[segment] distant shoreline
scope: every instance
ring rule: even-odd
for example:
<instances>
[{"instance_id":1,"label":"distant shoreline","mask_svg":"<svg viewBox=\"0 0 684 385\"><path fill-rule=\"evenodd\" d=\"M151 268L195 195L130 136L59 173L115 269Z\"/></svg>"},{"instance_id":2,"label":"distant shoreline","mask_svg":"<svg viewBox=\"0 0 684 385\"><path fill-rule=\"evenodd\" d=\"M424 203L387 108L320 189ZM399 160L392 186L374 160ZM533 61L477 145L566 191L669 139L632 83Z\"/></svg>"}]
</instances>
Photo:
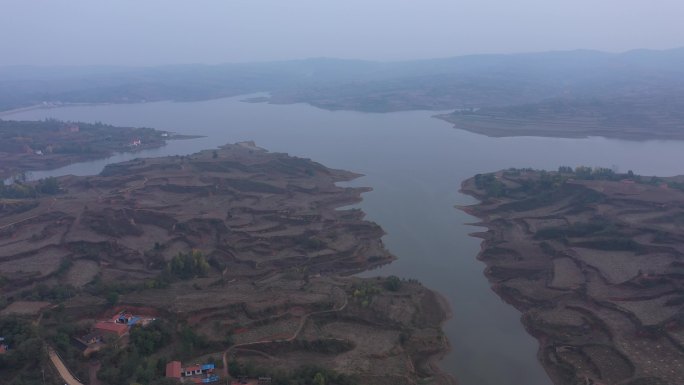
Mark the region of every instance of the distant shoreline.
<instances>
[{"instance_id":1,"label":"distant shoreline","mask_svg":"<svg viewBox=\"0 0 684 385\"><path fill-rule=\"evenodd\" d=\"M61 103L59 104L40 104L8 110L0 111L0 117L7 116L23 112L32 111L32 110L51 109L73 106L86 106L107 105L116 104L114 103Z\"/></svg>"},{"instance_id":2,"label":"distant shoreline","mask_svg":"<svg viewBox=\"0 0 684 385\"><path fill-rule=\"evenodd\" d=\"M684 141L684 132L676 130L673 126L665 130L654 130L650 127L609 125L603 124L599 121L593 122L585 122L581 116L575 122L559 118L535 119L516 119L505 117L498 117L483 115L438 114L432 117L451 123L454 128L494 138L513 137L539 137L573 139L584 139L592 137L633 141L670 140L677 140Z\"/></svg>"},{"instance_id":3,"label":"distant shoreline","mask_svg":"<svg viewBox=\"0 0 684 385\"><path fill-rule=\"evenodd\" d=\"M584 139L594 137L642 142L656 140L671 140L684 141L684 131L670 130L652 130L648 128L603 126L599 125L588 126L585 121L581 124L563 121L536 121L532 119L520 121L490 117L483 115L467 115L459 116L452 113L444 113L444 109L440 107L432 117L450 123L454 128L493 138L518 137L536 137L574 139ZM0 119L24 112L39 110L45 110L78 106L103 106L121 104L142 104L147 102L104 102L100 103L81 103L39 104L10 110L0 111ZM297 101L272 100L268 97L245 98L239 101L246 103L264 103L286 105L301 103ZM319 105L312 101L303 102L315 108L332 111L339 109ZM406 108L401 110L381 112L380 113L427 110ZM359 112L367 112L352 106L344 110ZM156 100L152 102L174 101L173 100ZM191 101L178 101L179 104ZM205 99L216 100L223 98ZM254 94L249 92L245 96Z\"/></svg>"},{"instance_id":4,"label":"distant shoreline","mask_svg":"<svg viewBox=\"0 0 684 385\"><path fill-rule=\"evenodd\" d=\"M168 140L195 139L202 136L192 135L182 135L149 128L119 127L108 125L84 123L74 123L55 120L42 121L38 120L2 120L0 124L0 138L5 141L5 151L0 151L0 180L5 180L28 172L52 170L76 163L104 159L119 153L133 153L165 146Z\"/></svg>"}]
</instances>

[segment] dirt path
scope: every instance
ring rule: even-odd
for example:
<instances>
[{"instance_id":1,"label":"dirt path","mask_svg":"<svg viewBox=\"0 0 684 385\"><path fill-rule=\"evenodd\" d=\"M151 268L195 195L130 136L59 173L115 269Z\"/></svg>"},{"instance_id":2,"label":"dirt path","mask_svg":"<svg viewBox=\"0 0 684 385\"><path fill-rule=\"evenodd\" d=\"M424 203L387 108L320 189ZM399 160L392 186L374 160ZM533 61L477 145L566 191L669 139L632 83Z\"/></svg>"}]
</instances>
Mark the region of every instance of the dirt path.
<instances>
[{"instance_id":1,"label":"dirt path","mask_svg":"<svg viewBox=\"0 0 684 385\"><path fill-rule=\"evenodd\" d=\"M0 230L17 224L37 218L44 214L45 213L41 213L41 214L34 215L11 223L0 226ZM52 211L57 200L56 198L53 198L50 204L47 209L48 211Z\"/></svg>"},{"instance_id":2,"label":"dirt path","mask_svg":"<svg viewBox=\"0 0 684 385\"><path fill-rule=\"evenodd\" d=\"M120 190L117 191L119 194L128 192L134 189L142 188L146 187L147 181L148 183L148 179L149 178L145 177L142 183L138 186L133 186Z\"/></svg>"},{"instance_id":3,"label":"dirt path","mask_svg":"<svg viewBox=\"0 0 684 385\"><path fill-rule=\"evenodd\" d=\"M68 385L84 385L76 379L66 367L57 353L50 347L48 347L48 351L49 357L55 367L64 381Z\"/></svg>"},{"instance_id":4,"label":"dirt path","mask_svg":"<svg viewBox=\"0 0 684 385\"><path fill-rule=\"evenodd\" d=\"M222 356L223 366L223 374L227 384L230 378L228 371L227 358L229 353L234 350L244 350L251 351L251 349L241 349L247 346L252 347L263 344L278 342L290 342L296 339L304 328L307 321L311 316L329 313L339 312L345 309L348 304L348 298L345 293L344 302L339 308L308 313L302 316L299 326L295 332L291 337L284 339L277 339L265 341L248 342L234 345L225 350Z\"/></svg>"},{"instance_id":5,"label":"dirt path","mask_svg":"<svg viewBox=\"0 0 684 385\"><path fill-rule=\"evenodd\" d=\"M100 370L101 365L102 364L98 361L94 362L91 362L89 366L89 385L101 385L101 383L97 376L98 371Z\"/></svg>"}]
</instances>

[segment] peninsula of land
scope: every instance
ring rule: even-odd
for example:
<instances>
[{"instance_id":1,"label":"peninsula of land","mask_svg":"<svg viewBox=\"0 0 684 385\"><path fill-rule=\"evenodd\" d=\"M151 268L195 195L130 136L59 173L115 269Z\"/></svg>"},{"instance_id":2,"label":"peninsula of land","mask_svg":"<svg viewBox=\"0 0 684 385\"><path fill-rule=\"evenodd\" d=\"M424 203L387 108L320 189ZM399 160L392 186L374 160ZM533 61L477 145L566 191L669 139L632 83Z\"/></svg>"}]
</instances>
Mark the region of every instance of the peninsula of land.
<instances>
[{"instance_id":1,"label":"peninsula of land","mask_svg":"<svg viewBox=\"0 0 684 385\"><path fill-rule=\"evenodd\" d=\"M583 138L597 136L629 140L684 140L682 101L672 93L671 98L664 95L656 97L633 95L612 98L608 100L601 100L594 98L556 98L534 103L502 106L484 106L480 108L461 109L451 113L435 116L452 124L456 128L492 137L530 136L544 137Z\"/></svg>"},{"instance_id":2,"label":"peninsula of land","mask_svg":"<svg viewBox=\"0 0 684 385\"><path fill-rule=\"evenodd\" d=\"M141 383L166 384L180 362L211 362L212 375L223 379L268 377L277 383L315 377L331 384L450 384L454 382L434 365L450 347L440 327L450 313L441 297L415 281L396 278L361 279L350 275L394 260L381 241L383 230L357 209L338 210L359 201L363 188L341 188L334 183L357 178L359 174L327 168L310 160L265 151L249 141L187 156L140 159L107 166L100 175L85 177L65 176L52 180L50 189L36 189L37 197L0 200L0 318L0 333L9 333L18 327L3 327L4 317L18 317L40 326L36 339L54 347L74 376L108 384ZM29 376L41 352L6 372L11 377Z\"/></svg>"},{"instance_id":3,"label":"peninsula of land","mask_svg":"<svg viewBox=\"0 0 684 385\"><path fill-rule=\"evenodd\" d=\"M119 152L132 152L164 146L169 139L184 139L196 137L178 135L149 128L119 127L98 123L65 122L49 119L41 121L24 121L0 120L0 180L31 171L55 169L70 164L84 161L105 158Z\"/></svg>"},{"instance_id":4,"label":"peninsula of land","mask_svg":"<svg viewBox=\"0 0 684 385\"><path fill-rule=\"evenodd\" d=\"M477 175L463 183L462 191L482 201L462 209L482 220L478 225L486 227L488 231L473 234L484 239L479 257L487 266L486 275L499 295L523 313L522 320L528 331L540 341L539 358L556 385L587 384L671 385L684 383L684 178L646 178L629 173L617 174L608 169L577 168L561 167L558 172L513 169L490 174Z\"/></svg>"}]
</instances>

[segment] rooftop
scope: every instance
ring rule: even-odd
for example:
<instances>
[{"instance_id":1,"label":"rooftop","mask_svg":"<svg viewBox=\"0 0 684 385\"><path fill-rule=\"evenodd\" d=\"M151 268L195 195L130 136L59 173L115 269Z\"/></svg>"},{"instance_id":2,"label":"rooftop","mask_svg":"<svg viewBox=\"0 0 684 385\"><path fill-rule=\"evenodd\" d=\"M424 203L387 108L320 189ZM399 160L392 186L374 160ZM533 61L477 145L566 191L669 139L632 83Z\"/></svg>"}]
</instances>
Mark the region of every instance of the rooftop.
<instances>
[{"instance_id":1,"label":"rooftop","mask_svg":"<svg viewBox=\"0 0 684 385\"><path fill-rule=\"evenodd\" d=\"M181 376L181 362L179 361L172 361L167 363L166 368L166 377L175 378L180 378Z\"/></svg>"},{"instance_id":2,"label":"rooftop","mask_svg":"<svg viewBox=\"0 0 684 385\"><path fill-rule=\"evenodd\" d=\"M124 334L128 331L128 326L124 324L115 323L111 322L106 322L100 321L95 324L94 329L105 332L115 333L120 336Z\"/></svg>"}]
</instances>

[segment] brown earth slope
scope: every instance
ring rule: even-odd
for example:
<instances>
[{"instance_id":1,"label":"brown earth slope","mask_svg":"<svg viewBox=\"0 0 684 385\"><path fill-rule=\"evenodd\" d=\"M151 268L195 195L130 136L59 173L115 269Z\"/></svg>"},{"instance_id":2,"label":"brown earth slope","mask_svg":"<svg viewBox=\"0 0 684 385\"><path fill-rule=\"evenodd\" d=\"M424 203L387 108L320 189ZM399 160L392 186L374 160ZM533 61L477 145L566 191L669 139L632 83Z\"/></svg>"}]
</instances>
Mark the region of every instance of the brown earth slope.
<instances>
[{"instance_id":1,"label":"brown earth slope","mask_svg":"<svg viewBox=\"0 0 684 385\"><path fill-rule=\"evenodd\" d=\"M99 176L57 178L61 192L55 195L40 195L35 199L3 201L0 209L0 292L6 302L41 299L61 304L75 322L86 324L111 311L110 306L152 308L164 319L188 325L210 343L202 354L223 355L273 370L288 371L303 365L316 365L354 376L360 384L452 383L452 379L440 373L433 363L449 348L440 326L449 314L443 301L434 293L415 282L352 278L350 274L393 261L381 240L384 231L376 224L365 220L360 209L338 210L360 200L361 193L369 189L339 187L334 183L356 178L359 174L327 168L310 160L264 151L248 142L181 157L141 159L107 166ZM187 255L195 257L195 266L182 265ZM165 350L159 354L176 358L180 352Z\"/></svg>"},{"instance_id":2,"label":"brown earth slope","mask_svg":"<svg viewBox=\"0 0 684 385\"><path fill-rule=\"evenodd\" d=\"M486 274L496 292L522 312L524 325L540 342L539 357L556 384L627 384L631 385L664 384L676 385L684 383L684 227L684 197L679 179L652 179L647 183L632 175L617 176L607 172L610 180L581 180L571 171L565 174L514 170L479 176L463 182L463 191L481 200L478 205L466 207L466 211L481 219L488 231L475 234L484 239L479 258L487 264Z\"/></svg>"}]
</instances>

